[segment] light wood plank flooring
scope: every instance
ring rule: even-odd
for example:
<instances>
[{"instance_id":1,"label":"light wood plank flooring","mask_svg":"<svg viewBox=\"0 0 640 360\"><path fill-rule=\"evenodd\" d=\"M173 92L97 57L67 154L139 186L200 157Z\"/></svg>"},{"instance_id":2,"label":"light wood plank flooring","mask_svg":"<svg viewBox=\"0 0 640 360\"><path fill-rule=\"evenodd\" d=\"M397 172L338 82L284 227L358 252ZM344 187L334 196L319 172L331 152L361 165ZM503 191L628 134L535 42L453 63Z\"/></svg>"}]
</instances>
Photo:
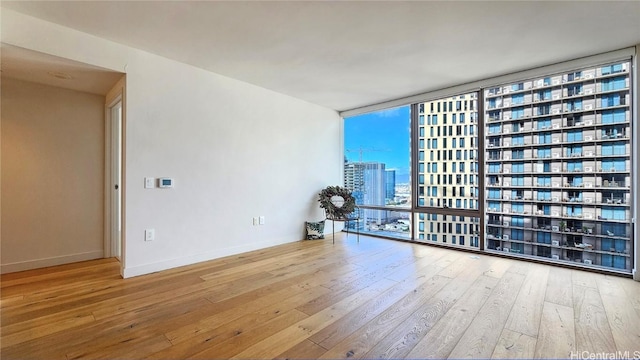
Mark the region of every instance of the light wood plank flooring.
<instances>
[{"instance_id":1,"label":"light wood plank flooring","mask_svg":"<svg viewBox=\"0 0 640 360\"><path fill-rule=\"evenodd\" d=\"M70 359L103 358L116 359L311 358L584 358L596 354L625 354L640 357L640 283L628 279L440 248L361 236L360 241L339 234L333 246L330 240L293 243L130 279L120 279L118 263L111 258L11 274L1 276L1 359Z\"/></svg>"}]
</instances>

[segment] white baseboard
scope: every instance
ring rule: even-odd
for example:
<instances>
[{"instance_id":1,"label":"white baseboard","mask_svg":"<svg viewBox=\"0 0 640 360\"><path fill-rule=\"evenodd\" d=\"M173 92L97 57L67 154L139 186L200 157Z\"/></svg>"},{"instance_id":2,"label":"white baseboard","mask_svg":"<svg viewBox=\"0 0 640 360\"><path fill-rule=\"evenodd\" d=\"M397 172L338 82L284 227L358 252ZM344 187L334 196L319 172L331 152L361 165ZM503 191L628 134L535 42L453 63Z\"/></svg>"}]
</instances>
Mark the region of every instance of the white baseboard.
<instances>
[{"instance_id":1,"label":"white baseboard","mask_svg":"<svg viewBox=\"0 0 640 360\"><path fill-rule=\"evenodd\" d=\"M77 262L97 259L104 258L104 253L102 249L98 251L96 251L46 258L42 259L30 260L0 265L0 273L4 274L9 273L41 268Z\"/></svg>"},{"instance_id":2,"label":"white baseboard","mask_svg":"<svg viewBox=\"0 0 640 360\"><path fill-rule=\"evenodd\" d=\"M174 268L193 264L251 251L262 249L269 247L288 243L293 241L265 241L261 242L226 248L184 257L171 259L153 263L135 266L127 267L125 261L125 267L122 272L123 278L127 278L144 275Z\"/></svg>"}]
</instances>

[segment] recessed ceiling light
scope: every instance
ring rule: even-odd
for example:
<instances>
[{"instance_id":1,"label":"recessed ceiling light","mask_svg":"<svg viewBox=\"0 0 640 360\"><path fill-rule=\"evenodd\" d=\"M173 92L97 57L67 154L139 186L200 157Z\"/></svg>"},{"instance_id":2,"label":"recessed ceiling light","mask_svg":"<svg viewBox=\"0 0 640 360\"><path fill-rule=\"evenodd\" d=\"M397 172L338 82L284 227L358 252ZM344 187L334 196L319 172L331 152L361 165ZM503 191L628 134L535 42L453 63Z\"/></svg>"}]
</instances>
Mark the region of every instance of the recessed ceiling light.
<instances>
[{"instance_id":1,"label":"recessed ceiling light","mask_svg":"<svg viewBox=\"0 0 640 360\"><path fill-rule=\"evenodd\" d=\"M68 80L73 79L73 77L72 76L68 74L63 72L51 71L52 72L48 72L48 74L59 79Z\"/></svg>"}]
</instances>

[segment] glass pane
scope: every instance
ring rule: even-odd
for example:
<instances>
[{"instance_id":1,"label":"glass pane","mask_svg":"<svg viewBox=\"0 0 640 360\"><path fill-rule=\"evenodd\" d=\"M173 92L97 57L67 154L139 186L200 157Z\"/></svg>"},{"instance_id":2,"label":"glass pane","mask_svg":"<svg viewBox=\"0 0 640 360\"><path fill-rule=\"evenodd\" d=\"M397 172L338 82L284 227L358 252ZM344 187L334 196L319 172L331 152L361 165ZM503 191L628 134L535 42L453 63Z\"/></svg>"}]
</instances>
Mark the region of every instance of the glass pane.
<instances>
[{"instance_id":1,"label":"glass pane","mask_svg":"<svg viewBox=\"0 0 640 360\"><path fill-rule=\"evenodd\" d=\"M418 104L420 118L424 115L424 123L418 123L418 151L425 151L425 156L419 158L417 171L418 179L418 197L417 202L419 207L431 207L461 209L478 209L477 198L478 192L477 131L477 94L476 92Z\"/></svg>"},{"instance_id":2,"label":"glass pane","mask_svg":"<svg viewBox=\"0 0 640 360\"><path fill-rule=\"evenodd\" d=\"M480 220L478 217L474 217L428 213L417 213L414 215L415 233L415 241L426 243L438 243L457 246L478 248Z\"/></svg>"},{"instance_id":3,"label":"glass pane","mask_svg":"<svg viewBox=\"0 0 640 360\"><path fill-rule=\"evenodd\" d=\"M369 234L406 240L410 240L411 236L411 225L410 212L406 211L383 210L361 209L362 217L360 223L360 232L363 234Z\"/></svg>"},{"instance_id":4,"label":"glass pane","mask_svg":"<svg viewBox=\"0 0 640 360\"><path fill-rule=\"evenodd\" d=\"M411 203L411 192L409 176L410 172L410 106L396 108L345 118L344 125L345 162L344 167L344 185L353 192L357 205L369 205L408 208ZM384 218L383 216L371 215L371 217Z\"/></svg>"},{"instance_id":5,"label":"glass pane","mask_svg":"<svg viewBox=\"0 0 640 360\"><path fill-rule=\"evenodd\" d=\"M506 252L627 271L631 270L632 256L630 252L632 239L631 228L631 129L630 116L629 61L583 69L501 86L485 90L486 195L486 248Z\"/></svg>"}]
</instances>

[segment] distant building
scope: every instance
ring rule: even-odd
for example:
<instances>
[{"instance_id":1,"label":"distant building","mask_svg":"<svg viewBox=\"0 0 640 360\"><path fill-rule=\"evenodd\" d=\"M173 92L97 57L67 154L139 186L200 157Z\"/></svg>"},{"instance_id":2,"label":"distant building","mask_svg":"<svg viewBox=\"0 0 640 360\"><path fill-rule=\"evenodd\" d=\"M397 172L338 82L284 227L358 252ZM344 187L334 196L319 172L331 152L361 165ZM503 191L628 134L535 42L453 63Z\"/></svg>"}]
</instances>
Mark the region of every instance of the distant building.
<instances>
[{"instance_id":1,"label":"distant building","mask_svg":"<svg viewBox=\"0 0 640 360\"><path fill-rule=\"evenodd\" d=\"M363 163L353 163L347 161L344 165L344 186L351 191L356 200L356 204L362 205L364 200L364 165Z\"/></svg>"},{"instance_id":2,"label":"distant building","mask_svg":"<svg viewBox=\"0 0 640 360\"><path fill-rule=\"evenodd\" d=\"M346 162L344 170L344 181L345 187L352 191L358 205L373 205L384 206L386 197L386 179L385 164L376 162L356 163ZM383 224L386 220L386 215L387 211L381 210L364 209L362 212L364 218L363 225L373 221L377 224Z\"/></svg>"},{"instance_id":3,"label":"distant building","mask_svg":"<svg viewBox=\"0 0 640 360\"><path fill-rule=\"evenodd\" d=\"M396 170L386 170L385 173L385 196L386 200L393 200L395 197L396 174Z\"/></svg>"}]
</instances>

